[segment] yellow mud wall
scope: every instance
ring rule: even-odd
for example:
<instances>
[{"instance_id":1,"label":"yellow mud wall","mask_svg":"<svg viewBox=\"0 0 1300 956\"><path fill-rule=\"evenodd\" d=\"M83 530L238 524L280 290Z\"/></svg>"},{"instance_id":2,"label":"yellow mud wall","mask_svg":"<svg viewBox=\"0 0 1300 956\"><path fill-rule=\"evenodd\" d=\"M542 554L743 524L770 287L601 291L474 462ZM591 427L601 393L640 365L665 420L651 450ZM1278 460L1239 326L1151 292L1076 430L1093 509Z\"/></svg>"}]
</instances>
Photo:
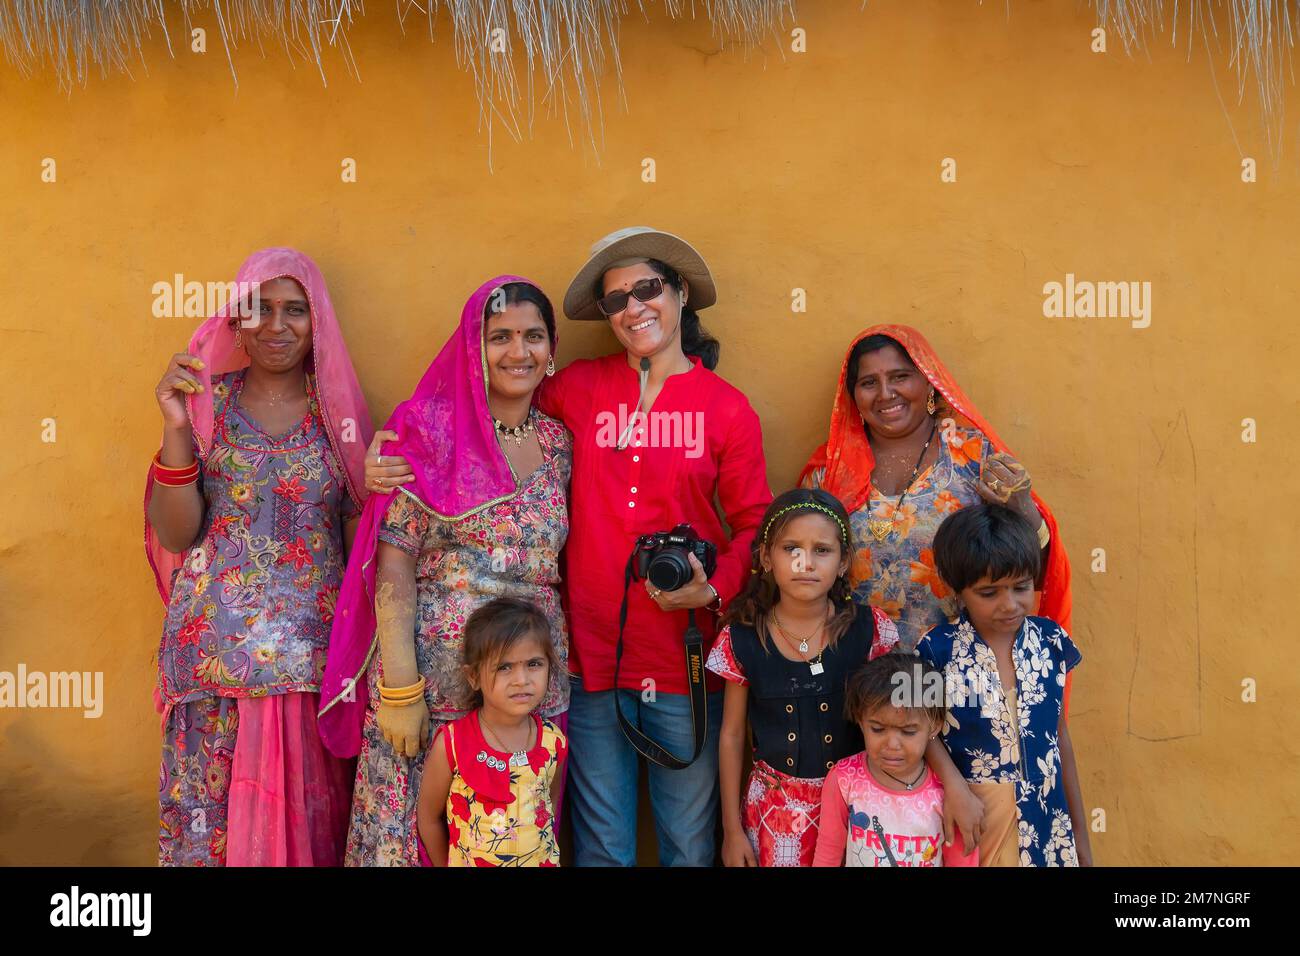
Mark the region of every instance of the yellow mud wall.
<instances>
[{"instance_id":1,"label":"yellow mud wall","mask_svg":"<svg viewBox=\"0 0 1300 956\"><path fill-rule=\"evenodd\" d=\"M1081 3L842 3L801 3L807 52L791 52L788 30L749 57L712 39L706 21L625 20L622 50L625 107L607 76L600 161L543 108L519 143L497 126L489 152L470 77L455 66L448 22L402 34L382 4L350 33L362 81L347 76L338 52L326 51L327 87L311 63L291 66L275 43L238 50L236 91L212 22L207 54L192 54L178 33L174 60L158 36L128 77L98 77L67 95L48 74L26 79L0 66L0 416L5 454L0 457L0 671L103 671L103 716L60 710L0 710L0 863L153 864L160 732L150 698L162 610L141 550L141 484L161 426L152 390L170 355L183 347L196 322L152 316L153 283L172 279L229 280L248 251L277 243L303 248L322 265L375 419L407 395L480 280L510 270L537 279L557 302L592 241L614 228L645 223L684 235L708 257L720 291L704 322L723 342L721 373L747 393L763 421L772 489L786 489L825 430L839 366L851 335L876 321L920 326L1056 510L1074 567L1074 635L1085 656L1074 683L1071 723L1086 804L1105 815L1091 839L1098 864L1283 864L1297 859L1297 678L1289 626L1295 587L1295 222L1300 189L1294 134L1275 167L1252 99L1239 106L1228 65L1156 35L1149 56L1090 52L1092 13ZM1151 282L1149 328L1122 318L1045 318L1043 285L1078 280ZM561 321L560 363L613 349L607 329ZM1258 160L1258 183L1242 182L1242 157ZM356 159L357 182L342 182L343 159ZM57 182L41 181L44 158L56 160ZM956 160L956 182L941 181L943 159ZM807 312L791 311L794 289L806 290ZM1242 441L1245 418L1257 421L1257 441Z\"/></svg>"}]
</instances>

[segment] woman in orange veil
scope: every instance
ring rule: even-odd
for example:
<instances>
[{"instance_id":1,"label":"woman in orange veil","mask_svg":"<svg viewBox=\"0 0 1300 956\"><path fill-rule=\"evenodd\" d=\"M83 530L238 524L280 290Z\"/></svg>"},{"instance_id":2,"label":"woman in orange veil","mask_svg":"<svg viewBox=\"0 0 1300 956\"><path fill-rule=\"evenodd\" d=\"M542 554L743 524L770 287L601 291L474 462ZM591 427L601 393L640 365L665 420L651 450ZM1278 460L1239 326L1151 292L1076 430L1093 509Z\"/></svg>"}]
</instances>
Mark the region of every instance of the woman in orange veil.
<instances>
[{"instance_id":1,"label":"woman in orange veil","mask_svg":"<svg viewBox=\"0 0 1300 956\"><path fill-rule=\"evenodd\" d=\"M910 651L928 628L956 616L955 598L935 572L932 550L933 534L947 514L982 500L1001 502L1029 517L1045 547L1038 613L1071 630L1070 567L1051 511L1030 489L1029 475L963 392L920 332L903 325L876 325L861 332L851 344L842 367L831 418L828 441L817 449L800 475L800 486L824 488L842 501L850 514L855 547L852 577L856 599L884 610L898 622L902 644Z\"/></svg>"}]
</instances>

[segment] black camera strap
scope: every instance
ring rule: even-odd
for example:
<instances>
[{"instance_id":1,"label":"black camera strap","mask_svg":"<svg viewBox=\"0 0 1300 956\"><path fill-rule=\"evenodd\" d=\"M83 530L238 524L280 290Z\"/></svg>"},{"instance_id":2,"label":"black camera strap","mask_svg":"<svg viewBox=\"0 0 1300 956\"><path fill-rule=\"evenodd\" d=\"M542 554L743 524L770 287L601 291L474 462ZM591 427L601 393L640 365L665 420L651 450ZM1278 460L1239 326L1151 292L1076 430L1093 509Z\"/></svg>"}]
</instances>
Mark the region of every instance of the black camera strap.
<instances>
[{"instance_id":1,"label":"black camera strap","mask_svg":"<svg viewBox=\"0 0 1300 956\"><path fill-rule=\"evenodd\" d=\"M687 678L689 687L694 749L689 759L683 760L661 746L625 717L619 702L618 680L623 650L623 637L628 611L628 596L633 577L635 554L629 559L625 573L625 589L620 610L614 679L614 699L617 716L624 735L638 752L649 760L668 769L684 769L692 764L702 752L707 734L707 705L703 651L703 636L696 624L694 609L688 611L688 624L684 638ZM640 698L638 698L638 716L640 708Z\"/></svg>"}]
</instances>

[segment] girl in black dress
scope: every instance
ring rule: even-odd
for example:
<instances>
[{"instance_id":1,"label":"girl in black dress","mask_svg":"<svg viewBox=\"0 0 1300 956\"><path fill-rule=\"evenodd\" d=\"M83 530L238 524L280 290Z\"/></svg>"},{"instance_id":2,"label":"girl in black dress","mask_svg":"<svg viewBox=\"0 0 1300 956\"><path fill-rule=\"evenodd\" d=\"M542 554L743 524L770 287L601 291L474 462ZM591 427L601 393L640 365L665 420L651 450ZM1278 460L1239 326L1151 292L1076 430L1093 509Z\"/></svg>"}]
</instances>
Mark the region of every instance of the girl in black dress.
<instances>
[{"instance_id":1,"label":"girl in black dress","mask_svg":"<svg viewBox=\"0 0 1300 956\"><path fill-rule=\"evenodd\" d=\"M853 603L847 572L852 553L848 516L838 499L821 490L796 489L779 496L769 507L754 542L750 582L722 618L725 625L708 658L707 667L727 680L720 740L720 783L724 831L723 862L729 866L811 866L816 845L823 780L834 763L863 749L861 730L843 716L846 677L865 661L885 653L899 641L896 627L883 611ZM742 797L741 780L747 723L753 734L753 767Z\"/></svg>"}]
</instances>

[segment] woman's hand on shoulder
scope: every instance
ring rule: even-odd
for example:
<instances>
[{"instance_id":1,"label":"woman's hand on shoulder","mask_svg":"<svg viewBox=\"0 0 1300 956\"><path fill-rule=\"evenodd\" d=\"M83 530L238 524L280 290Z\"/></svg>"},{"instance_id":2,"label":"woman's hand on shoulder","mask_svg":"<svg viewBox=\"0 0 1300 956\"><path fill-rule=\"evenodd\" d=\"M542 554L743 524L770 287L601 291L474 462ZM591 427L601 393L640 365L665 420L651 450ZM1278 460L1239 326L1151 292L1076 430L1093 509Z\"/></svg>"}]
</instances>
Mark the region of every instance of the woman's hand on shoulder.
<instances>
[{"instance_id":1,"label":"woman's hand on shoulder","mask_svg":"<svg viewBox=\"0 0 1300 956\"><path fill-rule=\"evenodd\" d=\"M995 504L1002 504L1015 510L1034 524L1035 529L1041 519L1030 492L1032 481L1027 469L1009 453L997 452L988 456L983 463L979 479L976 485L976 491L984 501Z\"/></svg>"},{"instance_id":2,"label":"woman's hand on shoulder","mask_svg":"<svg viewBox=\"0 0 1300 956\"><path fill-rule=\"evenodd\" d=\"M407 460L403 456L389 455L380 455L380 448L384 442L397 440L398 436L396 432L389 430L380 430L375 432L365 457L365 486L368 491L375 493L390 494L394 488L414 481L413 472Z\"/></svg>"},{"instance_id":3,"label":"woman's hand on shoulder","mask_svg":"<svg viewBox=\"0 0 1300 956\"><path fill-rule=\"evenodd\" d=\"M181 429L189 425L188 413L184 401L185 396L203 392L203 387L191 370L201 370L206 367L202 360L188 353L177 353L171 359L156 388L156 397L167 428Z\"/></svg>"}]
</instances>

